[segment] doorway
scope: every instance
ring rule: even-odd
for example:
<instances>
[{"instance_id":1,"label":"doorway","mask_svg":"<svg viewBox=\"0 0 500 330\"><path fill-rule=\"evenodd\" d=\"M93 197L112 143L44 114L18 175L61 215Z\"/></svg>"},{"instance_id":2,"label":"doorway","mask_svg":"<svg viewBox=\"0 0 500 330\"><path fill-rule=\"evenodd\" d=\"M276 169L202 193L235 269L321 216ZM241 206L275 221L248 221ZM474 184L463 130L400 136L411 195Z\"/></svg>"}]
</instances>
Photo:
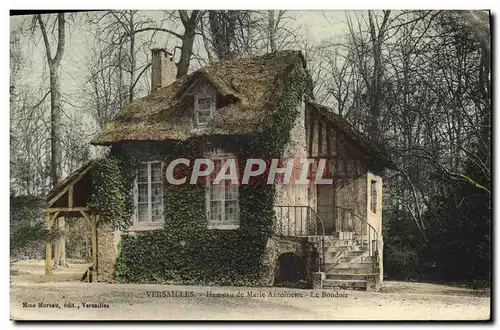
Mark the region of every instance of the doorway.
<instances>
[{"instance_id":1,"label":"doorway","mask_svg":"<svg viewBox=\"0 0 500 330\"><path fill-rule=\"evenodd\" d=\"M317 185L317 212L323 221L325 228L325 234L329 234L335 232L336 227L335 224L335 188L333 184L324 184L320 185Z\"/></svg>"}]
</instances>

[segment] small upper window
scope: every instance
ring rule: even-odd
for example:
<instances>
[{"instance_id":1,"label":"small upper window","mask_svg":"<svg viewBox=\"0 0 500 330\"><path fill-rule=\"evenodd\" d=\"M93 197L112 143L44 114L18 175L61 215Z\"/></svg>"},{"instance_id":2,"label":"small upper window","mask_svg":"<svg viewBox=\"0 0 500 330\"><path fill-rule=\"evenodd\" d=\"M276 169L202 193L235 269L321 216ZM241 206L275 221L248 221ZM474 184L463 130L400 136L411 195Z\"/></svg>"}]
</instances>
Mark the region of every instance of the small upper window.
<instances>
[{"instance_id":1,"label":"small upper window","mask_svg":"<svg viewBox=\"0 0 500 330\"><path fill-rule=\"evenodd\" d=\"M213 113L215 109L213 97L209 96L200 96L195 98L196 120L198 126L205 126L208 122L209 119Z\"/></svg>"}]
</instances>

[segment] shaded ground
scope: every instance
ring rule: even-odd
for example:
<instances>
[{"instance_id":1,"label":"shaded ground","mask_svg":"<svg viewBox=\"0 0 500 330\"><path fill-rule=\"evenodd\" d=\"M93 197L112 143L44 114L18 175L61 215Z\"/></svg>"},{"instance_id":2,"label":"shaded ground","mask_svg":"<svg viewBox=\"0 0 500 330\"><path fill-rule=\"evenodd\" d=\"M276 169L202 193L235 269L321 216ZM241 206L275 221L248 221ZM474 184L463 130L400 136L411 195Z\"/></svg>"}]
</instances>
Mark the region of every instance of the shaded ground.
<instances>
[{"instance_id":1,"label":"shaded ground","mask_svg":"<svg viewBox=\"0 0 500 330\"><path fill-rule=\"evenodd\" d=\"M44 260L22 260L15 263L11 266L11 274L16 274L11 277L11 281L15 281L17 283L43 283L44 281L45 264ZM69 268L58 268L53 270L53 277L55 282L72 281L79 281L86 270L89 267L90 263L85 263L79 260L68 260Z\"/></svg>"},{"instance_id":2,"label":"shaded ground","mask_svg":"<svg viewBox=\"0 0 500 330\"><path fill-rule=\"evenodd\" d=\"M375 293L332 289L314 290L275 288L215 287L162 285L146 284L117 284L66 282L40 283L37 271L30 274L23 274L23 270L30 267L18 264L18 270L22 274L12 276L11 285L11 315L12 319L109 320L125 319L132 320L177 320L181 319L208 320L242 319L249 320L290 320L295 319L324 320L484 320L490 317L490 300L488 292L433 284L398 282L385 282L382 292ZM78 273L71 268L79 266L70 265L69 269L54 272L56 280L65 278L64 273ZM57 304L51 307L38 307L38 303ZM83 304L95 303L95 307L85 308ZM23 303L33 304L37 307L23 307ZM35 265L30 265L34 269L38 269Z\"/></svg>"}]
</instances>

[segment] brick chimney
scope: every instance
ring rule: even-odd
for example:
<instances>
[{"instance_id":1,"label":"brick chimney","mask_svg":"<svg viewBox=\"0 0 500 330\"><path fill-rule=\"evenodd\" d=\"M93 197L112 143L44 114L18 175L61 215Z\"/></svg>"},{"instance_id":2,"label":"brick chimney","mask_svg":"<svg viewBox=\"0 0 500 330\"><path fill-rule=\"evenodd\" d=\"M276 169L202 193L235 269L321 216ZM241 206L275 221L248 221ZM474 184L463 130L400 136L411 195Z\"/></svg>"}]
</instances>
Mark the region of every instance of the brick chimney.
<instances>
[{"instance_id":1,"label":"brick chimney","mask_svg":"<svg viewBox=\"0 0 500 330\"><path fill-rule=\"evenodd\" d=\"M153 93L160 88L172 84L176 79L176 68L174 60L173 55L168 52L164 49L157 48L151 50L152 58L152 62L151 66L152 70L151 77L151 89Z\"/></svg>"}]
</instances>

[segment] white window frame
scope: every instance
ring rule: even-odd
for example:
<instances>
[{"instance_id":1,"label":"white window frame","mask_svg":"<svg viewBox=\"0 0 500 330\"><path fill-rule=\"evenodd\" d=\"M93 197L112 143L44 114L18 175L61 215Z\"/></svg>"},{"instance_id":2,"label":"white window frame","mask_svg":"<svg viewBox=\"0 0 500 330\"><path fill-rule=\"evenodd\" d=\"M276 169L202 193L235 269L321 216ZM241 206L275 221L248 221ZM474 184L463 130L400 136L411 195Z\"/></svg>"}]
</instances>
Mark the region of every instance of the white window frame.
<instances>
[{"instance_id":1,"label":"white window frame","mask_svg":"<svg viewBox=\"0 0 500 330\"><path fill-rule=\"evenodd\" d=\"M213 94L209 93L199 93L194 95L194 107L196 126L199 127L206 127L208 123L207 122L201 123L199 121L199 100L202 99L210 99L210 103L211 105L210 110L209 108L210 113L208 117L209 118L214 114L215 110L215 97Z\"/></svg>"},{"instance_id":2,"label":"white window frame","mask_svg":"<svg viewBox=\"0 0 500 330\"><path fill-rule=\"evenodd\" d=\"M240 213L239 190L239 184L237 185L238 189L236 191L236 219L229 221L214 221L211 217L210 211L211 211L211 189L210 177L207 177L206 184L206 190L205 199L206 203L207 227L209 229L221 229L225 230L238 229L240 225ZM214 161L220 160L237 159L233 154L221 152L219 149L215 149L215 152L210 154L208 157ZM228 201L225 197L226 192L225 189L221 192L223 193L223 198L218 201L223 203L220 210L221 210L222 219L225 219L226 206L225 202ZM224 184L223 180L220 184ZM214 175L218 175L215 172Z\"/></svg>"},{"instance_id":3,"label":"white window frame","mask_svg":"<svg viewBox=\"0 0 500 330\"><path fill-rule=\"evenodd\" d=\"M134 207L133 222L131 230L147 230L152 229L163 228L164 220L164 202L161 203L161 220L152 221L152 189L151 168L151 164L160 164L161 168L161 173L160 178L162 179L164 165L163 161L149 161L140 163L140 167L141 166L147 165L148 185L148 205L147 212L148 216L146 221L139 221L138 212L139 199L138 180L138 174L139 169L135 170L137 171L134 182ZM162 195L162 202L164 195L164 187L163 180L161 179Z\"/></svg>"}]
</instances>

